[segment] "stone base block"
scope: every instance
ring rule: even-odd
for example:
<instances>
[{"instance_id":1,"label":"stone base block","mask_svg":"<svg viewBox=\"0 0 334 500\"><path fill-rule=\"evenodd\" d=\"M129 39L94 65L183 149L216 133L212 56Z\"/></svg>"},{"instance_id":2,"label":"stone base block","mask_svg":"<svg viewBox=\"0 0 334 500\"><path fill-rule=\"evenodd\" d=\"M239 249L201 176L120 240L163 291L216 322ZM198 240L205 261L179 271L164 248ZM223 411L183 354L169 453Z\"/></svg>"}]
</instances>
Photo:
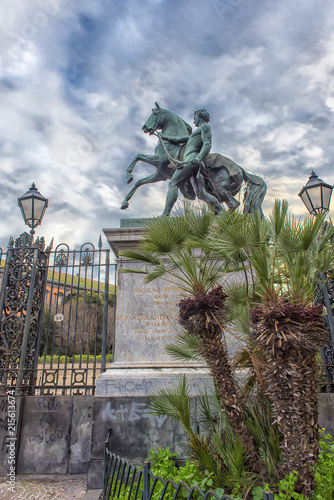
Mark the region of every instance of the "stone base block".
<instances>
[{"instance_id":1,"label":"stone base block","mask_svg":"<svg viewBox=\"0 0 334 500\"><path fill-rule=\"evenodd\" d=\"M172 367L156 368L125 366L115 364L99 377L96 384L96 397L125 397L134 396L136 397L147 396L151 393L156 393L158 390L171 388L185 376L192 396L203 394L206 386L212 386L212 379L207 369L195 367Z\"/></svg>"}]
</instances>

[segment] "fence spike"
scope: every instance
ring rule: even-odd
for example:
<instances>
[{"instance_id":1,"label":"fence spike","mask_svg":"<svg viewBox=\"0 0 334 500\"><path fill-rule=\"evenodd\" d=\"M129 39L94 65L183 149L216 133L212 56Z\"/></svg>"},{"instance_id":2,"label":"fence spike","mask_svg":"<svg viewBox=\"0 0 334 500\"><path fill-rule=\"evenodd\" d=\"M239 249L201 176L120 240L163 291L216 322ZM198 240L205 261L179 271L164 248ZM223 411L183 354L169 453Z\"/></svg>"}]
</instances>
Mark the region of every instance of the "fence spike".
<instances>
[{"instance_id":1,"label":"fence spike","mask_svg":"<svg viewBox=\"0 0 334 500\"><path fill-rule=\"evenodd\" d=\"M47 249L47 251L51 251L53 247L54 241L54 237L52 237L52 239Z\"/></svg>"},{"instance_id":2,"label":"fence spike","mask_svg":"<svg viewBox=\"0 0 334 500\"><path fill-rule=\"evenodd\" d=\"M101 249L102 249L102 240L101 233L99 237L98 248Z\"/></svg>"}]
</instances>

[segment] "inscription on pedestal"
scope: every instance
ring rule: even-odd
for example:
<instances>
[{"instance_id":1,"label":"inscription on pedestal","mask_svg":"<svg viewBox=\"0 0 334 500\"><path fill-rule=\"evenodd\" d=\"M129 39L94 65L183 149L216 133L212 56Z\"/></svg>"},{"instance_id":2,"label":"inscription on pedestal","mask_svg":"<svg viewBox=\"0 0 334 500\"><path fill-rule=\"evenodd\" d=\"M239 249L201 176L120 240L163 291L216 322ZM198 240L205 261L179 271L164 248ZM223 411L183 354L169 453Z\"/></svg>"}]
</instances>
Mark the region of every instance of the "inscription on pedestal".
<instances>
[{"instance_id":1,"label":"inscription on pedestal","mask_svg":"<svg viewBox=\"0 0 334 500\"><path fill-rule=\"evenodd\" d=\"M165 288L147 287L135 288L134 295L142 305L143 300L149 303L149 308L150 312L143 314L138 312L125 314L117 314L117 323L123 323L127 324L130 322L135 325L133 332L135 342L145 343L149 349L160 348L164 345L174 340L176 335L175 320L178 314L178 304L180 300L180 288L168 286Z\"/></svg>"},{"instance_id":2,"label":"inscription on pedestal","mask_svg":"<svg viewBox=\"0 0 334 500\"><path fill-rule=\"evenodd\" d=\"M115 352L115 363L163 363L172 363L171 359L164 350L166 344L173 342L181 328L178 322L178 316L179 310L178 305L183 295L179 287L160 278L149 284L144 284L144 275L124 273L119 273L118 293L117 300ZM140 264L123 260L121 269L141 269Z\"/></svg>"}]
</instances>

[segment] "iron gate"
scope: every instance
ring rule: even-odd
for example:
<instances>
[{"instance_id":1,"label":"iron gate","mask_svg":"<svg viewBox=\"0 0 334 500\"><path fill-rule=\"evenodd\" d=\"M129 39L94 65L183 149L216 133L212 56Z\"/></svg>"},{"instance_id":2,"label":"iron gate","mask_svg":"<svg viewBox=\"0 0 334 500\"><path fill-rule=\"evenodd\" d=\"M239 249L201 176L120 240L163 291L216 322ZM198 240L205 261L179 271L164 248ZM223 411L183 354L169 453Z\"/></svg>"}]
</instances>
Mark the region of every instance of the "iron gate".
<instances>
[{"instance_id":1,"label":"iron gate","mask_svg":"<svg viewBox=\"0 0 334 500\"><path fill-rule=\"evenodd\" d=\"M1 392L5 393L8 388L15 386L16 394L94 394L96 377L105 370L108 358L111 354L113 339L116 265L110 265L110 250L103 250L101 237L97 248L91 243L86 243L77 250L72 250L65 244L60 244L53 251L50 246L45 250L44 239L37 239L34 243L30 234L24 233L15 242L11 240L9 244L7 254L1 254L1 268L2 280L0 306L1 315L0 334L0 374Z\"/></svg>"}]
</instances>

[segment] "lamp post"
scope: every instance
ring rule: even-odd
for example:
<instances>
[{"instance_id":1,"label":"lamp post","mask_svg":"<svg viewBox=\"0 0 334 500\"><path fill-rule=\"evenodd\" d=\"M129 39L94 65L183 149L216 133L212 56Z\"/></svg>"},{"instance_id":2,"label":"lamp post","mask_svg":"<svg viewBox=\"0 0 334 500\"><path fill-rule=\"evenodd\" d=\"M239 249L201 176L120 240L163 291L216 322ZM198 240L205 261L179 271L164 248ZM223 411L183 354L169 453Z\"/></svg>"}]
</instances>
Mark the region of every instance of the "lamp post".
<instances>
[{"instance_id":1,"label":"lamp post","mask_svg":"<svg viewBox=\"0 0 334 500\"><path fill-rule=\"evenodd\" d=\"M302 200L310 214L315 215L328 212L333 188L333 186L326 183L312 170L311 175L308 180L307 184L301 190L298 195Z\"/></svg>"},{"instance_id":2,"label":"lamp post","mask_svg":"<svg viewBox=\"0 0 334 500\"><path fill-rule=\"evenodd\" d=\"M315 215L315 216L320 213L327 213L329 209L332 192L334 186L326 183L316 175L313 169L306 185L302 189L298 195L302 200L310 214ZM321 296L327 311L326 319L331 338L331 343L327 345L322 349L322 353L327 374L327 380L332 383L334 382L334 321L331 300L333 301L333 297L330 297L325 273L322 273L321 277L323 282L319 298L321 301ZM334 388L333 384L332 391Z\"/></svg>"},{"instance_id":3,"label":"lamp post","mask_svg":"<svg viewBox=\"0 0 334 500\"><path fill-rule=\"evenodd\" d=\"M36 226L40 225L43 218L46 210L48 206L48 199L41 194L36 187L35 183L33 183L29 190L24 194L18 198L18 204L20 208L26 225L32 228L30 232L34 236Z\"/></svg>"}]
</instances>

